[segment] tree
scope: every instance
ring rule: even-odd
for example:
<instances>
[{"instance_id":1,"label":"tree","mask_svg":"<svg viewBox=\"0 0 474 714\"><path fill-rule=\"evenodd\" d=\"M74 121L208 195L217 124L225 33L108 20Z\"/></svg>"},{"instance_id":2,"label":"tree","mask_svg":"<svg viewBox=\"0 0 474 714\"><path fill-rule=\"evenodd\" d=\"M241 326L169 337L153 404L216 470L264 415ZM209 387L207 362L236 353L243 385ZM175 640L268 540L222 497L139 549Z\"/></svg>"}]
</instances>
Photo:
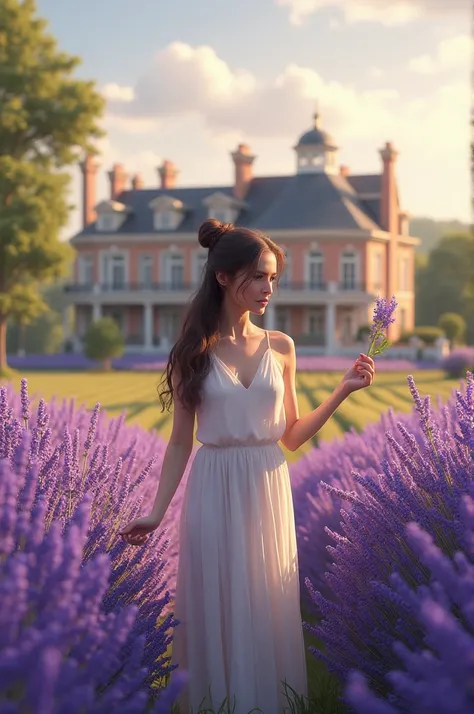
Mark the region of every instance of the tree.
<instances>
[{"instance_id":1,"label":"tree","mask_svg":"<svg viewBox=\"0 0 474 714\"><path fill-rule=\"evenodd\" d=\"M123 354L124 348L124 342L122 334L118 325L111 317L104 317L91 323L86 332L84 338L84 354L89 358L102 363L104 369L109 370L111 366L111 359L119 357Z\"/></svg>"},{"instance_id":2,"label":"tree","mask_svg":"<svg viewBox=\"0 0 474 714\"><path fill-rule=\"evenodd\" d=\"M455 343L461 342L464 339L466 330L466 321L461 315L454 313L446 312L441 315L438 321L438 326L444 330L447 338L450 342L450 346L453 347Z\"/></svg>"},{"instance_id":3,"label":"tree","mask_svg":"<svg viewBox=\"0 0 474 714\"><path fill-rule=\"evenodd\" d=\"M45 284L64 275L73 256L71 246L59 241L59 232L67 223L70 207L67 201L69 175L64 169L77 161L86 152L94 153L93 140L103 135L98 123L105 105L93 82L74 79L73 74L81 59L58 51L54 38L46 31L46 22L37 17L35 0L2 0L0 4L0 374L7 369L6 344L7 319L14 314L17 321L24 321L18 299L24 285L33 281ZM39 310L41 298L31 290L23 301L24 313L32 315L36 298Z\"/></svg>"},{"instance_id":4,"label":"tree","mask_svg":"<svg viewBox=\"0 0 474 714\"><path fill-rule=\"evenodd\" d=\"M470 344L474 344L474 237L468 233L462 233L445 236L439 244L429 255L427 265L416 270L416 325L437 325L438 320L443 313L448 312L457 313L465 319L467 327L466 332L466 341Z\"/></svg>"}]
</instances>

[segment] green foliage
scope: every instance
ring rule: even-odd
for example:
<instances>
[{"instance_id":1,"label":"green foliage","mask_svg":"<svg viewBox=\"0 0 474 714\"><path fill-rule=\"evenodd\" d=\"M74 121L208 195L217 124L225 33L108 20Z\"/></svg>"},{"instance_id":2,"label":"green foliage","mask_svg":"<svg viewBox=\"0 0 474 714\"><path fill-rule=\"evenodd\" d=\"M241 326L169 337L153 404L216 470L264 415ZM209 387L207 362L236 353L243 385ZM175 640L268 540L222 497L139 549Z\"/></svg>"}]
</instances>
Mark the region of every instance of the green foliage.
<instances>
[{"instance_id":1,"label":"green foliage","mask_svg":"<svg viewBox=\"0 0 474 714\"><path fill-rule=\"evenodd\" d=\"M410 235L421 239L420 245L415 248L416 254L415 259L422 258L437 247L444 236L451 235L458 233L467 233L470 229L469 225L458 220L447 220L449 221L437 220L426 217L413 217L410 221Z\"/></svg>"},{"instance_id":2,"label":"green foliage","mask_svg":"<svg viewBox=\"0 0 474 714\"><path fill-rule=\"evenodd\" d=\"M419 268L416 272L416 282L415 323L425 325L436 325L441 315L447 312L455 313L461 315L467 324L465 337L468 344L474 344L474 237L468 233L461 233L445 236L440 242L438 247L430 253L426 268Z\"/></svg>"},{"instance_id":3,"label":"green foliage","mask_svg":"<svg viewBox=\"0 0 474 714\"><path fill-rule=\"evenodd\" d=\"M104 317L91 323L88 328L84 337L84 354L88 357L103 364L104 369L109 369L111 359L120 357L123 353L124 349L124 342L122 334L116 321L109 317Z\"/></svg>"},{"instance_id":4,"label":"green foliage","mask_svg":"<svg viewBox=\"0 0 474 714\"><path fill-rule=\"evenodd\" d=\"M74 327L70 308L65 297L63 282L58 282L52 285L32 285L31 289L37 289L39 300L44 303L45 309L41 314L26 323L22 320L15 319L15 310L9 321L7 335L8 352L12 354L17 353L20 348L24 349L27 354L53 354L61 351L64 347L63 310L67 310L70 330Z\"/></svg>"},{"instance_id":5,"label":"green foliage","mask_svg":"<svg viewBox=\"0 0 474 714\"><path fill-rule=\"evenodd\" d=\"M356 340L358 342L362 342L367 341L371 331L371 325L367 324L360 326L357 331Z\"/></svg>"},{"instance_id":6,"label":"green foliage","mask_svg":"<svg viewBox=\"0 0 474 714\"><path fill-rule=\"evenodd\" d=\"M435 341L440 337L446 337L444 330L439 327L431 326L417 326L414 330L407 332L403 333L401 337L401 341L407 341L413 336L419 337L426 345L434 345Z\"/></svg>"},{"instance_id":7,"label":"green foliage","mask_svg":"<svg viewBox=\"0 0 474 714\"><path fill-rule=\"evenodd\" d=\"M460 343L464 338L466 330L466 321L463 316L456 313L445 312L441 315L438 321L438 327L444 331L451 344Z\"/></svg>"},{"instance_id":8,"label":"green foliage","mask_svg":"<svg viewBox=\"0 0 474 714\"><path fill-rule=\"evenodd\" d=\"M102 135L98 122L104 108L104 101L91 82L75 79L72 74L81 60L58 50L54 38L46 31L46 22L36 16L36 3L32 0L3 0L0 4L0 320L0 370L6 365L6 320L14 314L16 321L25 322L44 309L39 294L32 290L25 296L23 286L34 281L47 283L65 274L73 254L69 245L58 240L59 232L67 223L70 207L67 202L69 175L61 169L78 160L82 152L93 150L92 140Z\"/></svg>"}]
</instances>

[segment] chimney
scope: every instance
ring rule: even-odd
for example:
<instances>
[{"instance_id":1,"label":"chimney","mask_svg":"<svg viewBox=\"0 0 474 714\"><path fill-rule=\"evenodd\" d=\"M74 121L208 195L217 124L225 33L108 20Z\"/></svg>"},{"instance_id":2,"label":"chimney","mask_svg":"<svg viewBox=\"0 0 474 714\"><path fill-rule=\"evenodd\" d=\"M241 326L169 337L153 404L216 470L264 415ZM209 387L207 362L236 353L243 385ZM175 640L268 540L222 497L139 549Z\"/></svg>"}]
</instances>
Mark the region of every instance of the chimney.
<instances>
[{"instance_id":1,"label":"chimney","mask_svg":"<svg viewBox=\"0 0 474 714\"><path fill-rule=\"evenodd\" d=\"M144 184L142 176L139 174L135 174L132 179L131 185L133 190L140 190L144 188Z\"/></svg>"},{"instance_id":2,"label":"chimney","mask_svg":"<svg viewBox=\"0 0 474 714\"><path fill-rule=\"evenodd\" d=\"M250 186L253 176L252 165L255 159L255 156L251 154L250 148L245 144L239 144L237 150L231 154L234 163L235 169L234 196L239 200L243 202Z\"/></svg>"},{"instance_id":3,"label":"chimney","mask_svg":"<svg viewBox=\"0 0 474 714\"><path fill-rule=\"evenodd\" d=\"M128 175L125 171L123 165L118 163L115 163L112 168L112 170L108 172L110 183L110 200L116 200L119 195L126 189L126 184L128 179Z\"/></svg>"},{"instance_id":4,"label":"chimney","mask_svg":"<svg viewBox=\"0 0 474 714\"><path fill-rule=\"evenodd\" d=\"M346 165L340 165L340 175L346 177L350 175L350 168Z\"/></svg>"},{"instance_id":5,"label":"chimney","mask_svg":"<svg viewBox=\"0 0 474 714\"><path fill-rule=\"evenodd\" d=\"M383 171L381 177L381 192L380 217L381 227L386 231L390 233L397 234L399 229L398 220L399 209L398 202L398 196L395 172L395 164L398 153L391 142L386 142L385 147L380 150L380 154L383 162Z\"/></svg>"},{"instance_id":6,"label":"chimney","mask_svg":"<svg viewBox=\"0 0 474 714\"><path fill-rule=\"evenodd\" d=\"M158 170L161 181L161 189L165 190L172 189L176 187L176 178L179 172L173 162L165 160L162 165Z\"/></svg>"},{"instance_id":7,"label":"chimney","mask_svg":"<svg viewBox=\"0 0 474 714\"><path fill-rule=\"evenodd\" d=\"M96 220L95 206L96 204L96 177L99 166L93 154L87 154L84 159L80 164L83 178L83 207L82 214L83 228L92 223Z\"/></svg>"}]
</instances>

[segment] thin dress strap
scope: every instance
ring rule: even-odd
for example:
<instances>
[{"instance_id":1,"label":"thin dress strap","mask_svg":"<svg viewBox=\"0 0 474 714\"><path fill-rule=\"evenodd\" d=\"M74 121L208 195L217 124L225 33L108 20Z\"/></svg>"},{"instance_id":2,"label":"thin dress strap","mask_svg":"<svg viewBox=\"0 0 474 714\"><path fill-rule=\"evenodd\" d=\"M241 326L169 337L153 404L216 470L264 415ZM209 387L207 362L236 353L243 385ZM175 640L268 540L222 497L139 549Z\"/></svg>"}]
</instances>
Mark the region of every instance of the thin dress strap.
<instances>
[{"instance_id":1,"label":"thin dress strap","mask_svg":"<svg viewBox=\"0 0 474 714\"><path fill-rule=\"evenodd\" d=\"M270 339L269 337L269 333L267 329L265 332L266 333L268 348L271 349Z\"/></svg>"}]
</instances>

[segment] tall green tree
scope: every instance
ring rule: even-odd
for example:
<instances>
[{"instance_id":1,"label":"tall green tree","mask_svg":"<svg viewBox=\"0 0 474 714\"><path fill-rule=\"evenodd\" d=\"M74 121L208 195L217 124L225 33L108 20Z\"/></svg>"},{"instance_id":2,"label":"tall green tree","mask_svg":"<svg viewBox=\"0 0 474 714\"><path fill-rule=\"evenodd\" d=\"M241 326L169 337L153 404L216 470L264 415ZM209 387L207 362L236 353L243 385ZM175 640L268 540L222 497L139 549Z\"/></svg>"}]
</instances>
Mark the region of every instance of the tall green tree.
<instances>
[{"instance_id":1,"label":"tall green tree","mask_svg":"<svg viewBox=\"0 0 474 714\"><path fill-rule=\"evenodd\" d=\"M93 82L74 78L74 72L82 60L58 50L56 41L47 30L47 22L38 17L35 0L0 0L0 374L7 369L6 344L7 319L14 315L16 320L22 321L21 313L25 310L25 318L35 312L34 304L42 298L30 290L19 303L18 295L24 285L32 280L45 284L65 274L72 255L71 246L59 240L59 232L67 224L70 208L67 199L69 181L68 166L78 161L84 152L94 152L94 140L103 134L99 124L104 108L104 101Z\"/></svg>"},{"instance_id":2,"label":"tall green tree","mask_svg":"<svg viewBox=\"0 0 474 714\"><path fill-rule=\"evenodd\" d=\"M448 312L456 313L464 318L467 326L465 338L469 345L474 343L474 237L469 232L445 236L436 248L430 252L427 264L418 268L416 278L416 325L437 325L439 319L442 314Z\"/></svg>"}]
</instances>

